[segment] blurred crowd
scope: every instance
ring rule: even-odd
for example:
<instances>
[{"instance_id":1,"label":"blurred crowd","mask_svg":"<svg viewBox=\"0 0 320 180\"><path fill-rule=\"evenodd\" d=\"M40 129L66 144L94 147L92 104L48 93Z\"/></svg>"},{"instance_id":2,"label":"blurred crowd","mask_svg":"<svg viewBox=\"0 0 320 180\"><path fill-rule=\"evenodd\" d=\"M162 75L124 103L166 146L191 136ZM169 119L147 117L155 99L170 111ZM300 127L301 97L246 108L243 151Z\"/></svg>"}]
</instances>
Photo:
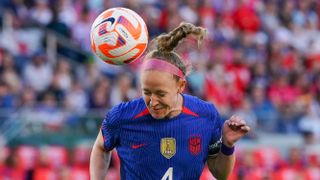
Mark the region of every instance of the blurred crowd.
<instances>
[{"instance_id":1,"label":"blurred crowd","mask_svg":"<svg viewBox=\"0 0 320 180\"><path fill-rule=\"evenodd\" d=\"M87 180L89 179L89 171L88 173L89 164L90 148L83 146L79 146L72 149L68 149L64 147L60 146L43 146L39 148L36 148L32 146L19 146L18 148L12 149L7 148L5 149L0 149L0 179L24 180L47 180L51 179L76 180L80 179ZM116 176L112 174L112 169L114 165L112 163L111 167L111 171L109 173L109 177ZM115 180L115 178L110 178Z\"/></svg>"},{"instance_id":2,"label":"blurred crowd","mask_svg":"<svg viewBox=\"0 0 320 180\"><path fill-rule=\"evenodd\" d=\"M60 124L64 118L59 116L59 108L67 109L71 111L84 112L90 109L106 109L116 104L139 96L138 68L139 60L128 66L116 67L105 64L91 53L89 35L92 22L99 13L108 8L118 6L125 6L138 12L146 21L151 39L155 36L173 29L183 20L208 28L208 36L200 46L190 37L176 49L184 59L192 62L194 68L189 77L187 92L214 103L220 111L222 117L226 118L232 114L243 116L253 128L257 127L262 130L270 132L313 134L315 141L320 139L319 107L320 97L320 59L319 2L310 0L299 1L289 0L284 1L270 0L261 1L253 0L227 0L223 1L213 0L158 1L154 0L103 1L41 0L26 1L20 0L4 1L0 4L1 10L0 71L1 75L0 88L1 108L36 108L38 112L51 115L48 120ZM65 48L58 46L59 56L52 59L48 57L50 39L47 39L47 31L52 31L77 45L82 55L78 55Z\"/></svg>"},{"instance_id":3,"label":"blurred crowd","mask_svg":"<svg viewBox=\"0 0 320 180\"><path fill-rule=\"evenodd\" d=\"M208 36L199 47L195 39L189 38L176 49L182 57L193 64L193 71L188 78L187 93L198 96L215 104L223 118L236 114L245 119L251 127L252 131L247 138L256 139L256 131L290 134L301 134L307 144L316 144L320 142L320 5L318 0L182 0L175 1L165 0L27 0L1 0L0 8L0 109L27 110L32 113L33 118L45 124L50 128L57 129L67 123L73 123L78 120L65 115L64 111L83 114L93 109L100 109L104 112L114 105L140 96L138 72L140 59L127 66L117 67L105 64L91 53L89 36L91 25L96 16L104 10L116 6L123 6L138 12L144 19L148 27L150 39L162 33L170 31L182 21L190 22L208 29ZM50 39L47 32L55 32L56 36L76 45L72 49L59 46L55 49L50 48ZM58 51L58 57L49 57L50 51Z\"/></svg>"},{"instance_id":4,"label":"blurred crowd","mask_svg":"<svg viewBox=\"0 0 320 180\"><path fill-rule=\"evenodd\" d=\"M237 153L237 159L236 164L234 170L228 179L229 180L315 180L320 178L319 166L319 162L316 156L312 155L306 155L301 149L297 148L293 148L289 149L286 156L281 156L277 150L269 147L261 147L251 151L245 151ZM213 180L212 176L206 167L200 179L201 180Z\"/></svg>"},{"instance_id":5,"label":"blurred crowd","mask_svg":"<svg viewBox=\"0 0 320 180\"><path fill-rule=\"evenodd\" d=\"M53 179L66 180L89 180L89 162L90 146L79 145L71 149L68 149L62 146L42 146L38 148L24 145L16 148L10 148L0 149L0 178L18 180L24 179L41 180ZM286 156L281 155L277 149L268 147L260 147L253 150L236 151L237 159L234 170L228 180L318 180L320 177L319 167L320 163L316 156L311 154L306 154L305 151L299 148L290 148ZM113 151L110 166L106 178L108 180L120 180L120 161L115 151ZM215 180L206 166L199 180Z\"/></svg>"}]
</instances>

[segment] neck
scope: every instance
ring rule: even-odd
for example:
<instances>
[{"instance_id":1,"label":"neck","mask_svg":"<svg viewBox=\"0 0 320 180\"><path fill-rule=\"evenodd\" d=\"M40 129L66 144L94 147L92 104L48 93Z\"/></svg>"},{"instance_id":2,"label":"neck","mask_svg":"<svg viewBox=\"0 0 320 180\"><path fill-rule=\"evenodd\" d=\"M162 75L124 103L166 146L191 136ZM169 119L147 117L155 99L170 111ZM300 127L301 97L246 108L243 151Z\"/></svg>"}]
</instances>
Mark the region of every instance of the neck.
<instances>
[{"instance_id":1,"label":"neck","mask_svg":"<svg viewBox=\"0 0 320 180\"><path fill-rule=\"evenodd\" d=\"M167 116L167 118L172 118L177 116L181 113L183 106L183 98L181 94L179 93L177 97L177 101L176 105L172 108L170 112Z\"/></svg>"}]
</instances>

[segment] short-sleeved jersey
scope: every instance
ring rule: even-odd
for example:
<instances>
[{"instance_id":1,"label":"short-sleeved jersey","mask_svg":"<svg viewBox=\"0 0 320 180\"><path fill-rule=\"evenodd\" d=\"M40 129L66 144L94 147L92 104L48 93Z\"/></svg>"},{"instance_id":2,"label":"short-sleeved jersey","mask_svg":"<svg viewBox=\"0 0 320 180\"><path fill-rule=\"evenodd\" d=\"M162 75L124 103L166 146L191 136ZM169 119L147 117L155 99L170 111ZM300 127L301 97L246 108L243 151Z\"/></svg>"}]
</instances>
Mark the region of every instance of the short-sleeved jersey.
<instances>
[{"instance_id":1,"label":"short-sleeved jersey","mask_svg":"<svg viewBox=\"0 0 320 180\"><path fill-rule=\"evenodd\" d=\"M121 179L148 179L181 179L185 180L192 179L199 179L207 159L209 146L220 140L221 136L222 121L216 109L213 105L193 96L182 94L184 100L182 112L178 116L168 119L154 119L150 114L142 98L123 103L112 108L107 114L102 124L102 133L104 140L104 148L108 151L116 147L120 160Z\"/></svg>"}]
</instances>

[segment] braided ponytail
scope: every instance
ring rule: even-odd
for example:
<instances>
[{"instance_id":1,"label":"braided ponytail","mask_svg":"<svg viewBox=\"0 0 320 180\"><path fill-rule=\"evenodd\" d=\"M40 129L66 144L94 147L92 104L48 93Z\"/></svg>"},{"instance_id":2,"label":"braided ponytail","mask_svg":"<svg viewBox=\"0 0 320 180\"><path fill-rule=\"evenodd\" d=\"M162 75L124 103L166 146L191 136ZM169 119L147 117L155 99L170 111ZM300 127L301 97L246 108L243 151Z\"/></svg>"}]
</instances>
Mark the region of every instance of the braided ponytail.
<instances>
[{"instance_id":1,"label":"braided ponytail","mask_svg":"<svg viewBox=\"0 0 320 180\"><path fill-rule=\"evenodd\" d=\"M161 35L156 38L157 45L157 49L160 51L163 51L168 52L173 51L175 47L179 44L179 42L190 34L195 35L198 39L198 43L200 43L203 39L206 34L206 29L205 29L201 27L197 27L190 23L186 23L184 22L179 25L179 26L169 33L167 34Z\"/></svg>"},{"instance_id":2,"label":"braided ponytail","mask_svg":"<svg viewBox=\"0 0 320 180\"><path fill-rule=\"evenodd\" d=\"M205 36L207 31L204 28L195 26L192 24L183 22L176 28L170 32L169 33L158 36L154 41L156 44L157 49L150 52L146 55L146 59L153 58L161 59L170 63L174 65L180 69L184 74L185 76L189 74L191 71L192 67L191 62L183 61L181 58L174 50L179 43L185 38L189 35L193 35L197 37L198 41L198 45L199 45Z\"/></svg>"}]
</instances>

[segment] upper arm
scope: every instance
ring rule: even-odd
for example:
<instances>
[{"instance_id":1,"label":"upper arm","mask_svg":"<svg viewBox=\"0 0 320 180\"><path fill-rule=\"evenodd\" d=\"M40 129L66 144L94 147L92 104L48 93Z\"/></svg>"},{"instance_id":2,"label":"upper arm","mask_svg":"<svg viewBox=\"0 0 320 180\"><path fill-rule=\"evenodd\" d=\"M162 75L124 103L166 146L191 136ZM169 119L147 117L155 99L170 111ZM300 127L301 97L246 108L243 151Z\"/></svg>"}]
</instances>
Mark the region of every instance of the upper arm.
<instances>
[{"instance_id":1,"label":"upper arm","mask_svg":"<svg viewBox=\"0 0 320 180\"><path fill-rule=\"evenodd\" d=\"M107 114L105 118L102 123L101 129L102 130L98 133L101 134L101 138L99 138L99 142L102 142L103 146L103 147L106 151L110 151L111 150L119 144L120 128L120 123L119 115L120 113L117 108L112 108Z\"/></svg>"},{"instance_id":2,"label":"upper arm","mask_svg":"<svg viewBox=\"0 0 320 180\"><path fill-rule=\"evenodd\" d=\"M103 150L105 150L104 147L104 141L101 130L100 130L97 137L95 142L94 145L97 149L105 151Z\"/></svg>"},{"instance_id":3,"label":"upper arm","mask_svg":"<svg viewBox=\"0 0 320 180\"><path fill-rule=\"evenodd\" d=\"M105 151L104 147L104 143L103 138L101 131L99 131L98 135L94 144L93 147L90 157L90 179L104 179L106 175L107 170L109 166L111 157L111 152L109 151Z\"/></svg>"}]
</instances>

